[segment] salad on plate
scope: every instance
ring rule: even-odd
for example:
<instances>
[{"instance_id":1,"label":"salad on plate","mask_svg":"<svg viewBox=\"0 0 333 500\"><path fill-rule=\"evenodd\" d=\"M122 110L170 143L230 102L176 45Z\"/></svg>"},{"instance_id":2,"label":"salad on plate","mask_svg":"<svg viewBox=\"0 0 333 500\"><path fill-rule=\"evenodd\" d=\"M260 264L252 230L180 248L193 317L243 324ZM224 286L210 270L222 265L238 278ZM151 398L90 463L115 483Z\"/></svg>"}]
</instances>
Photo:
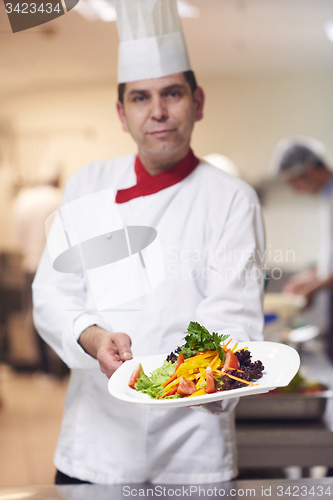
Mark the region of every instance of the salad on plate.
<instances>
[{"instance_id":1,"label":"salad on plate","mask_svg":"<svg viewBox=\"0 0 333 500\"><path fill-rule=\"evenodd\" d=\"M200 396L244 387L257 385L256 381L263 376L264 366L260 360L252 361L251 354L247 348L238 349L237 342L231 347L232 341L229 336L210 332L203 326L196 322L190 322L184 339L186 343L168 355L162 366L151 372L148 377L144 372L140 362L129 379L128 386L134 390L147 394L154 399L173 399Z\"/></svg>"}]
</instances>

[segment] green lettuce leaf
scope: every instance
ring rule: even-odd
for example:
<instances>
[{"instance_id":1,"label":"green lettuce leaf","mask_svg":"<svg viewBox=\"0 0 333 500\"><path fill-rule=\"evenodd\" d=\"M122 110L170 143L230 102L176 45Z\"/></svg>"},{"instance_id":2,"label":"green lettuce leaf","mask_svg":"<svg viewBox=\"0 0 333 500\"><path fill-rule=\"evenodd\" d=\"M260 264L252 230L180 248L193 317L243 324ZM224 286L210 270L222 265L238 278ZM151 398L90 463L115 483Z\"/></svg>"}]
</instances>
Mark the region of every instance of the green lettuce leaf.
<instances>
[{"instance_id":1,"label":"green lettuce leaf","mask_svg":"<svg viewBox=\"0 0 333 500\"><path fill-rule=\"evenodd\" d=\"M149 378L143 371L140 377L135 384L135 389L142 392L148 394L151 398L157 399L160 395L164 394L164 387L161 385L167 380L168 380L173 373L175 368L175 363L164 361L163 365L152 372Z\"/></svg>"}]
</instances>

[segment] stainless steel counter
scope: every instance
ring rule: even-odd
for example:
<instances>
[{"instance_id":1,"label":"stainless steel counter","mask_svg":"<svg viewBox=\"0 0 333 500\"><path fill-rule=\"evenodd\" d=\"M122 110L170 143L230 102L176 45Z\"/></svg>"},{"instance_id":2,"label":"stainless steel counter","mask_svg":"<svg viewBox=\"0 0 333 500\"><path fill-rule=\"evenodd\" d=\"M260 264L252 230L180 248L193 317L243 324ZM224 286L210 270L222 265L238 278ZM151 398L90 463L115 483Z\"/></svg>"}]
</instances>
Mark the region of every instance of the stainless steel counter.
<instances>
[{"instance_id":1,"label":"stainless steel counter","mask_svg":"<svg viewBox=\"0 0 333 500\"><path fill-rule=\"evenodd\" d=\"M333 468L333 434L323 422L284 422L278 423L262 422L254 423L237 423L237 430L238 456L238 464L240 468L282 468L288 466L299 466L303 468L311 467L320 465Z\"/></svg>"},{"instance_id":2,"label":"stainless steel counter","mask_svg":"<svg viewBox=\"0 0 333 500\"><path fill-rule=\"evenodd\" d=\"M262 499L266 498L275 499L289 499L295 497L314 500L316 498L328 499L333 496L333 478L320 479L284 480L264 480L234 481L214 484L194 485L169 485L135 484L102 486L88 485L53 486L40 486L17 489L0 489L0 500L122 500L129 498L189 498L196 500L207 498L243 498Z\"/></svg>"},{"instance_id":3,"label":"stainless steel counter","mask_svg":"<svg viewBox=\"0 0 333 500\"><path fill-rule=\"evenodd\" d=\"M318 421L265 421L237 422L238 464L240 468L267 468L293 466L299 466L305 468L321 465L333 468L333 400L328 400L325 414L323 419ZM301 354L301 368L306 378L316 380L326 384L333 390L333 369L320 346L317 352L306 351ZM265 398L273 398L274 396L264 395Z\"/></svg>"}]
</instances>

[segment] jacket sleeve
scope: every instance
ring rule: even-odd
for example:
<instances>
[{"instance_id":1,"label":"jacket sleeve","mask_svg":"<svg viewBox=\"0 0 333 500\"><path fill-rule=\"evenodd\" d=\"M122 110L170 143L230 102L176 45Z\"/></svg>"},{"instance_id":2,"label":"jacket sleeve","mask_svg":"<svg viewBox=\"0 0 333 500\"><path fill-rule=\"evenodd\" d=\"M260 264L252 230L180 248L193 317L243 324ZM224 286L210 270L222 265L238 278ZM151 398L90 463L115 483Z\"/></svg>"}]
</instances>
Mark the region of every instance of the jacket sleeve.
<instances>
[{"instance_id":1,"label":"jacket sleeve","mask_svg":"<svg viewBox=\"0 0 333 500\"><path fill-rule=\"evenodd\" d=\"M227 218L224 224L220 225L216 215L217 207L208 218L207 231L208 250L206 260L206 270L205 291L204 298L197 308L196 317L198 322L206 326L210 330L217 330L217 324L219 333L229 334L236 341L262 340L263 334L263 288L265 273L264 261L265 253L265 237L259 202L251 187L245 185L245 189L240 189L235 195Z\"/></svg>"},{"instance_id":2,"label":"jacket sleeve","mask_svg":"<svg viewBox=\"0 0 333 500\"><path fill-rule=\"evenodd\" d=\"M35 326L40 335L70 368L98 368L98 362L83 350L77 341L81 333L90 326L97 325L106 330L111 332L111 327L103 317L94 311L94 307L88 308L86 281L83 273L64 273L55 271L47 248L46 247L41 260L33 284L33 300L34 306L33 313ZM67 202L73 196L73 183L67 183L63 203Z\"/></svg>"}]
</instances>

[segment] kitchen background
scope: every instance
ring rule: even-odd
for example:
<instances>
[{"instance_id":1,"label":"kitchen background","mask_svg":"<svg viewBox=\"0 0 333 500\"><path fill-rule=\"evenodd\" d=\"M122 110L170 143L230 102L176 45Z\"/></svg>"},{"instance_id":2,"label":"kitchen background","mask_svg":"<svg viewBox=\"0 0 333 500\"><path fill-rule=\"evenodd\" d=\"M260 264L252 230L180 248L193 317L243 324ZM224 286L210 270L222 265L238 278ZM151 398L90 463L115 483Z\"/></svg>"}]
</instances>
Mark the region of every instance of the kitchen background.
<instances>
[{"instance_id":1,"label":"kitchen background","mask_svg":"<svg viewBox=\"0 0 333 500\"><path fill-rule=\"evenodd\" d=\"M317 138L325 144L328 157L333 168L333 5L332 0L191 0L179 3L184 16L183 25L193 67L206 95L205 119L196 125L192 147L198 156L214 153L223 153L238 166L241 176L260 191L267 232L267 267L279 267L285 272L295 272L312 264L316 259L319 237L318 198L294 194L286 187L272 181L272 153L275 145L282 138L292 135L304 135ZM113 17L112 2L81 0L78 7L63 17L39 27L13 34L6 16L4 2L0 2L0 252L7 254L17 251L12 237L11 208L20 185L31 185L36 179L36 172L45 155L60 166L62 183L81 166L89 161L135 152L136 148L130 137L122 132L116 112L117 29L115 23L85 17ZM13 392L17 379L4 363L1 368L0 397L3 401L3 409L0 413L0 486L45 483L52 481L52 453L59 425L66 382L37 388L30 384L32 379L19 378L20 388L16 397ZM14 311L10 320L12 325L11 342L17 351L30 349L22 338L22 318ZM34 395L36 390L41 390L42 397L33 396L34 401L48 401L49 417L23 397ZM6 404L16 412L16 425L6 414ZM37 418L37 428L26 441L26 433ZM282 251L283 261L275 263L276 251ZM325 319L317 314L318 324L324 327ZM35 455L35 466L30 462L33 447ZM31 417L31 423L23 430L26 419ZM37 438L41 443L40 448L33 446ZM46 427L40 437L42 421ZM101 14L96 9L97 3L102 9Z\"/></svg>"}]
</instances>

